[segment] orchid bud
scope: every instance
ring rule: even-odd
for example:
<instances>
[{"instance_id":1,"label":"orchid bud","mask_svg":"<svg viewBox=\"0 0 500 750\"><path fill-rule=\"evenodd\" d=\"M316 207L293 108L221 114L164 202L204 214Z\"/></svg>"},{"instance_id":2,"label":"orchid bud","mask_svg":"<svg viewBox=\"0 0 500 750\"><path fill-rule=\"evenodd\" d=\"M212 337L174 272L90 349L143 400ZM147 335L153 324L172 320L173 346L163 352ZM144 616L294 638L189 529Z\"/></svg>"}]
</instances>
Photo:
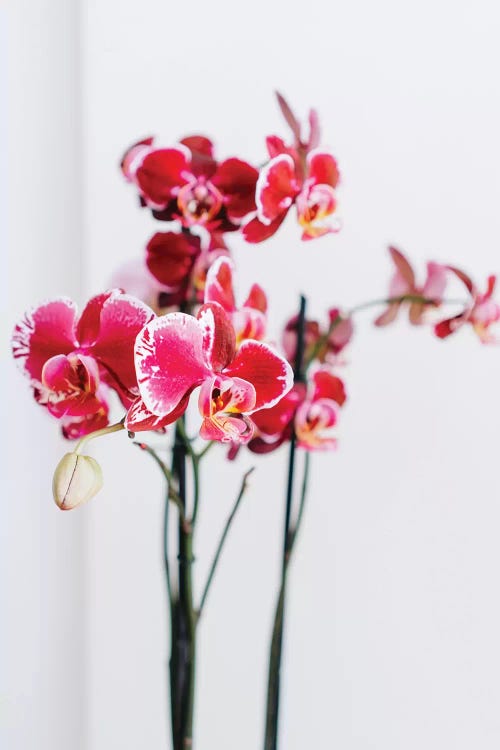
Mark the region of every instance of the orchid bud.
<instances>
[{"instance_id":1,"label":"orchid bud","mask_svg":"<svg viewBox=\"0 0 500 750\"><path fill-rule=\"evenodd\" d=\"M102 472L100 466L92 457L71 452L65 455L59 463L55 471L52 484L54 500L61 510L70 510L92 498L101 488L103 484Z\"/></svg>"}]
</instances>

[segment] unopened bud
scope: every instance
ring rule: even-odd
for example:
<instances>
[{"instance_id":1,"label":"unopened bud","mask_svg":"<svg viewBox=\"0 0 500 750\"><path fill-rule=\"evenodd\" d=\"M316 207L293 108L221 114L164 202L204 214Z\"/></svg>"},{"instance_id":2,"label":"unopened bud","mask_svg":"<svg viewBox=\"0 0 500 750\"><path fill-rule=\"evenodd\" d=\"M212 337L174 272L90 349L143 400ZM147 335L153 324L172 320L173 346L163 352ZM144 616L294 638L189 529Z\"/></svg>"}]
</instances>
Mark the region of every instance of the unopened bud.
<instances>
[{"instance_id":1,"label":"unopened bud","mask_svg":"<svg viewBox=\"0 0 500 750\"><path fill-rule=\"evenodd\" d=\"M65 455L59 463L55 471L52 484L54 500L61 510L70 510L92 498L101 488L103 484L102 470L93 457L77 454L73 452Z\"/></svg>"}]
</instances>

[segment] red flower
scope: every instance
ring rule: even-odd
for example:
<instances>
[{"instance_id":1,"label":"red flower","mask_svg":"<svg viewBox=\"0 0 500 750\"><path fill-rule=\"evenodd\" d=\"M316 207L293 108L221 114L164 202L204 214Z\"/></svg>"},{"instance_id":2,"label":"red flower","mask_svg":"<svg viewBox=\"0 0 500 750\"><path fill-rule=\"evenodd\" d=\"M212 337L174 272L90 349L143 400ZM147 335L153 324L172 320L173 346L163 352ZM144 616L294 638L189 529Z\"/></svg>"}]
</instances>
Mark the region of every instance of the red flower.
<instances>
[{"instance_id":1,"label":"red flower","mask_svg":"<svg viewBox=\"0 0 500 750\"><path fill-rule=\"evenodd\" d=\"M66 298L55 299L41 305L26 316L14 329L12 345L14 357L18 360L25 374L30 378L36 400L47 407L52 414L63 421L63 431L68 436L74 437L97 429L107 423L106 387L116 390L126 407L136 398L138 391L134 365L133 350L135 339L141 328L155 316L152 310L138 300L116 290L93 297L78 318L75 303Z\"/></svg>"},{"instance_id":2,"label":"red flower","mask_svg":"<svg viewBox=\"0 0 500 750\"><path fill-rule=\"evenodd\" d=\"M293 433L293 422L298 407L304 401L306 390L302 383L296 383L290 391L272 408L256 412L252 416L252 420L256 428L256 434L248 444L249 449L254 453L262 454L274 451L291 438Z\"/></svg>"},{"instance_id":3,"label":"red flower","mask_svg":"<svg viewBox=\"0 0 500 750\"><path fill-rule=\"evenodd\" d=\"M442 321L435 326L435 333L440 338L446 338L467 323L471 324L480 341L485 344L500 343L499 337L493 333L492 326L500 320L500 304L493 299L496 283L496 276L490 275L487 281L487 288L485 294L480 294L468 275L456 268L449 267L450 271L454 273L465 286L470 296L470 302L461 313L451 318Z\"/></svg>"},{"instance_id":4,"label":"red flower","mask_svg":"<svg viewBox=\"0 0 500 750\"><path fill-rule=\"evenodd\" d=\"M221 305L225 311L231 318L235 332L237 345L247 339L261 340L265 337L266 325L267 297L262 288L257 284L253 284L248 296L241 307L237 309L233 286L234 265L230 258L222 256L215 260L207 273L204 303L215 302Z\"/></svg>"},{"instance_id":5,"label":"red flower","mask_svg":"<svg viewBox=\"0 0 500 750\"><path fill-rule=\"evenodd\" d=\"M185 232L180 233L170 231L156 233L150 240L146 248L146 264L150 272L163 288L160 298L161 307L167 307L178 305L187 300L199 302L203 301L203 297L206 275L208 268L215 259L221 255L227 255L228 250L221 236L217 233L210 235L208 244L205 248L201 238L192 234Z\"/></svg>"},{"instance_id":6,"label":"red flower","mask_svg":"<svg viewBox=\"0 0 500 750\"><path fill-rule=\"evenodd\" d=\"M380 326L387 325L395 320L402 304L409 304L409 320L414 325L419 325L423 322L426 310L431 307L437 307L441 304L447 281L447 267L434 262L427 262L427 278L422 286L416 284L415 275L412 267L408 260L400 251L393 247L389 247L389 252L395 266L395 271L390 283L389 298L395 299L375 321L375 325ZM396 299L405 296L424 298L426 302L419 300L404 303Z\"/></svg>"},{"instance_id":7,"label":"red flower","mask_svg":"<svg viewBox=\"0 0 500 750\"><path fill-rule=\"evenodd\" d=\"M130 147L122 161L122 170L126 179L137 186L142 203L152 209L156 218L168 221L179 220L184 227L199 225L211 230L230 231L238 229L243 219L255 209L255 189L258 173L249 163L236 158L230 158L220 163L214 159L212 142L204 136L192 136L183 139L176 147L156 149L151 138Z\"/></svg>"},{"instance_id":8,"label":"red flower","mask_svg":"<svg viewBox=\"0 0 500 750\"><path fill-rule=\"evenodd\" d=\"M283 153L273 158L261 169L256 189L257 215L243 227L243 234L247 242L254 243L261 242L274 234L284 220L291 206L296 205L298 223L303 227L302 240L308 240L339 230L338 224L328 224L328 219L335 213L337 205L335 191L339 181L339 174L336 161L331 154L317 150L307 154L304 167L300 167L289 153Z\"/></svg>"},{"instance_id":9,"label":"red flower","mask_svg":"<svg viewBox=\"0 0 500 750\"><path fill-rule=\"evenodd\" d=\"M186 409L191 392L200 385L199 408L203 421L200 434L207 439L241 443L251 439L253 425L247 416L260 409L272 407L291 389L293 374L289 364L266 344L251 340L244 341L237 352L235 332L228 316L218 303L210 303L203 306L195 317L181 313L172 313L151 321L136 338L135 357L141 400L134 405L127 415L127 427L131 430L157 429L175 421Z\"/></svg>"},{"instance_id":10,"label":"red flower","mask_svg":"<svg viewBox=\"0 0 500 750\"><path fill-rule=\"evenodd\" d=\"M282 223L292 205L296 206L298 221L303 230L302 239L306 240L321 236L339 229L339 224L329 224L328 220L335 212L337 207L335 190L339 182L339 174L336 161L332 155L317 148L319 141L319 126L316 112L312 109L309 116L310 132L308 138L302 140L300 124L282 96L278 94L278 101L283 114L292 131L294 138L294 143L288 147L280 137L271 136L266 139L270 160L260 171L256 189L256 198L257 208L256 215L243 227L243 233L246 240L253 243L261 242L274 234Z\"/></svg>"},{"instance_id":11,"label":"red flower","mask_svg":"<svg viewBox=\"0 0 500 750\"><path fill-rule=\"evenodd\" d=\"M326 369L319 369L312 376L312 380L310 384L308 397L298 407L295 417L295 431L299 446L307 450L322 450L336 448L337 441L332 432L332 428L336 425L338 417L339 407L343 405L346 399L345 389L342 380L334 375Z\"/></svg>"},{"instance_id":12,"label":"red flower","mask_svg":"<svg viewBox=\"0 0 500 750\"><path fill-rule=\"evenodd\" d=\"M317 321L306 320L304 332L304 362L308 362L312 359L333 364L337 363L337 356L347 345L351 341L354 331L354 327L350 317L344 317L338 308L331 308L328 312L329 324L326 330L322 329ZM294 315L287 323L283 332L282 345L289 362L294 366L297 355L298 316Z\"/></svg>"},{"instance_id":13,"label":"red flower","mask_svg":"<svg viewBox=\"0 0 500 750\"><path fill-rule=\"evenodd\" d=\"M301 383L295 384L293 389L275 406L267 410L254 413L251 418L257 428L256 435L250 442L248 447L253 452L261 454L273 451L292 437L295 430L299 446L308 450L333 448L337 444L331 433L331 428L336 424L339 408L345 403L346 395L343 381L325 368L320 368L312 376L307 387Z\"/></svg>"}]
</instances>

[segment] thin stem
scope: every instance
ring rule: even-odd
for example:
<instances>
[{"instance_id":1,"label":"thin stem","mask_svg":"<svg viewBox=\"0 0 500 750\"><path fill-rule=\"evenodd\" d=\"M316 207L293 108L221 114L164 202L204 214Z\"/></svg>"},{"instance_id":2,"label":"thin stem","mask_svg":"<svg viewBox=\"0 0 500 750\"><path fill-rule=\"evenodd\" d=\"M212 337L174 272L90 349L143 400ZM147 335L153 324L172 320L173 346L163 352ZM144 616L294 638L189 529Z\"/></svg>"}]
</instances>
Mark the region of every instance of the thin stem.
<instances>
[{"instance_id":1,"label":"thin stem","mask_svg":"<svg viewBox=\"0 0 500 750\"><path fill-rule=\"evenodd\" d=\"M83 436L78 442L75 447L73 453L78 454L86 443L92 439L123 430L125 429L124 424L124 419L119 422Z\"/></svg>"},{"instance_id":2,"label":"thin stem","mask_svg":"<svg viewBox=\"0 0 500 750\"><path fill-rule=\"evenodd\" d=\"M191 459L193 479L193 509L190 524L194 531L197 518L199 503L200 488L199 475L199 456L193 452L191 454Z\"/></svg>"},{"instance_id":3,"label":"thin stem","mask_svg":"<svg viewBox=\"0 0 500 750\"><path fill-rule=\"evenodd\" d=\"M170 610L170 618L173 619L174 601L171 579L169 556L169 504L170 496L169 489L167 486L167 492L165 500L163 532L163 556L164 566L167 588L168 599Z\"/></svg>"},{"instance_id":4,"label":"thin stem","mask_svg":"<svg viewBox=\"0 0 500 750\"><path fill-rule=\"evenodd\" d=\"M280 677L286 594L286 589L289 566L303 517L307 493L310 464L310 456L308 452L305 457L304 469L298 513L294 525L289 529L286 560L283 566L279 593L274 616L270 654L266 714L266 722L264 750L276 750L278 742L279 717Z\"/></svg>"},{"instance_id":5,"label":"thin stem","mask_svg":"<svg viewBox=\"0 0 500 750\"><path fill-rule=\"evenodd\" d=\"M198 459L201 460L211 449L216 443L216 441L211 441L207 443L207 445L196 455L198 455Z\"/></svg>"},{"instance_id":6,"label":"thin stem","mask_svg":"<svg viewBox=\"0 0 500 750\"><path fill-rule=\"evenodd\" d=\"M293 545L294 535L291 529L291 518L293 498L295 463L295 458L297 443L294 431L290 442L286 498L280 590L275 614L269 661L268 686L265 729L264 750L277 750L278 742L280 691L280 677L285 611L286 589L286 575L288 563ZM297 347L294 371L294 379L296 383L304 382L304 359L306 312L306 298L301 295L297 327Z\"/></svg>"},{"instance_id":7,"label":"thin stem","mask_svg":"<svg viewBox=\"0 0 500 750\"><path fill-rule=\"evenodd\" d=\"M310 468L310 453L306 452L304 463L304 468L299 506L296 520L293 527L290 552L289 557L293 549L294 543L300 529L303 517L304 510L307 493Z\"/></svg>"},{"instance_id":8,"label":"thin stem","mask_svg":"<svg viewBox=\"0 0 500 750\"><path fill-rule=\"evenodd\" d=\"M239 493L224 527L223 532L221 536L212 562L207 580L203 592L198 610L197 621L201 616L218 564L227 536L234 519L246 490L248 482L248 478L254 470L253 467L245 473L243 477Z\"/></svg>"},{"instance_id":9,"label":"thin stem","mask_svg":"<svg viewBox=\"0 0 500 750\"><path fill-rule=\"evenodd\" d=\"M167 482L167 498L174 503L178 510L180 517L183 522L185 521L185 516L184 507L180 497L173 487L174 482L174 478L172 473L165 463L159 457L153 448L145 443L134 442L133 444L137 446L144 451L151 455L154 460L160 468L164 475Z\"/></svg>"},{"instance_id":10,"label":"thin stem","mask_svg":"<svg viewBox=\"0 0 500 750\"><path fill-rule=\"evenodd\" d=\"M453 299L443 300L438 300L418 295L403 295L401 296L391 297L373 300L353 306L347 311L345 315L339 315L332 320L326 333L319 337L312 348L305 363L305 369L307 369L311 363L317 356L324 346L335 329L343 322L356 314L372 307L384 305L411 303L415 303L429 306L467 304L462 300Z\"/></svg>"}]
</instances>

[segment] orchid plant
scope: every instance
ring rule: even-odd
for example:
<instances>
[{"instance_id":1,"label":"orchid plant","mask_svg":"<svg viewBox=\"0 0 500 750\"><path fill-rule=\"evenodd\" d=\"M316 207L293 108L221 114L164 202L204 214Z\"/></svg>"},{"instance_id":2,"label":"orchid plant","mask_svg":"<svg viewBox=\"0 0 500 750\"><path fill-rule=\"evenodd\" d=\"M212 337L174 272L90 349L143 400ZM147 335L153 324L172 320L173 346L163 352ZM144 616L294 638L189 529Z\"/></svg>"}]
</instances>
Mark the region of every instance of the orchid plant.
<instances>
[{"instance_id":1,"label":"orchid plant","mask_svg":"<svg viewBox=\"0 0 500 750\"><path fill-rule=\"evenodd\" d=\"M260 169L237 157L216 161L212 140L200 135L185 137L173 146L159 147L148 137L129 148L120 163L123 176L137 195L141 206L166 225L146 243L143 260L118 272L118 287L93 297L79 315L75 303L63 297L46 301L25 315L13 332L13 354L30 383L35 400L57 420L66 439L79 442L62 459L54 474L53 491L56 504L63 510L73 509L96 494L103 482L97 461L82 452L88 440L119 430L158 464L166 484L164 556L171 631L169 680L172 749L192 748L197 630L225 541L248 484L247 472L217 547L199 603L193 597L194 534L201 495L199 467L213 444L226 443L225 460L234 460L242 450L261 455L288 446L288 478L284 490L284 526L281 573L270 646L264 750L278 749L280 674L289 563L300 527L307 491L311 452L336 449L340 414L347 397L342 372L345 350L355 334L354 318L360 311L377 306L383 308L374 322L378 327L392 323L404 308L414 326L429 325L441 340L469 325L485 345L498 342L493 326L500 320L500 305L494 300L495 276L488 277L486 292L480 292L469 276L457 267L429 261L425 280L419 283L410 262L398 248L388 248L394 269L387 296L345 309L332 304L321 323L307 317L305 296L297 313L284 324L281 349L267 340L267 295L258 284L251 285L243 301L235 293L236 269L227 242L232 233L238 233L249 243L263 242L277 232L289 213L295 213L302 241L324 238L340 229L336 195L341 176L334 156L321 148L318 114L312 109L305 129L280 94L277 100L292 136L288 141L274 134L266 139L268 158ZM169 461L139 433L166 434L165 449L172 451ZM444 297L451 278L463 287L463 298L457 301ZM168 548L171 511L177 523L177 550ZM300 487L296 479L297 451L305 456ZM453 315L440 312L449 302L455 306ZM198 417L187 409L196 398ZM188 494L188 470L193 475Z\"/></svg>"}]
</instances>

